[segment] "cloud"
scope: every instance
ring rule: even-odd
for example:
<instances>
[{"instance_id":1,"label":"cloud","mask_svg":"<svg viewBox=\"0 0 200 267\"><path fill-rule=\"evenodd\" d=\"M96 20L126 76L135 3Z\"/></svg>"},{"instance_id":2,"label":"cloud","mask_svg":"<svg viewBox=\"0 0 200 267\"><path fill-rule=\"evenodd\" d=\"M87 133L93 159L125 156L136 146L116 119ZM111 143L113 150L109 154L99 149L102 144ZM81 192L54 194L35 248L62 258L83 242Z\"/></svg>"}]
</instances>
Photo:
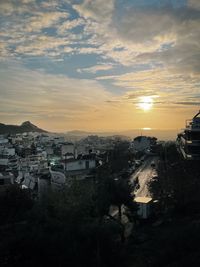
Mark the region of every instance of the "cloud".
<instances>
[{"instance_id":1,"label":"cloud","mask_svg":"<svg viewBox=\"0 0 200 267\"><path fill-rule=\"evenodd\" d=\"M29 32L34 32L41 31L41 29L51 27L57 23L60 19L65 18L65 19L70 15L66 12L37 12L39 13L35 13L35 15L30 17L27 21L26 24L26 30Z\"/></svg>"},{"instance_id":2,"label":"cloud","mask_svg":"<svg viewBox=\"0 0 200 267\"><path fill-rule=\"evenodd\" d=\"M65 83L69 89L76 91L70 83L81 87L83 82L92 91L93 86L104 92L104 97L101 98L105 110L112 115L111 120L120 113L120 118L126 121L126 114L130 119L135 111L134 106L140 96L154 96L155 107L166 107L170 105L176 108L196 108L197 101L190 98L198 96L200 80L200 48L199 44L200 36L200 16L199 1L190 0L186 2L182 1L174 1L179 4L169 5L155 5L156 1L150 1L155 4L135 4L141 1L125 1L120 5L121 1L90 0L76 1L52 1L46 2L26 0L12 1L7 0L0 3L2 28L1 35L1 58L5 60L18 59L22 62L30 58L35 58L34 67L39 69L44 56L50 61L64 61L63 66L70 57L70 67L82 73L82 77L88 73L92 73L97 76L96 81L83 80L79 82L68 77L49 76L44 72L39 70L34 73L38 80L37 86L42 88L41 93L44 89L43 79L51 81L54 86ZM35 89L29 95L34 99L35 107L34 114L47 114L47 102L54 107L54 114L50 110L50 116L61 114L66 118L78 118L78 102L82 111L87 110L87 105L82 106L82 102L74 101L78 99L74 94L71 98L61 85L59 91L72 102L67 103L68 107L72 104L77 108L66 113L62 111L65 110L64 104L56 105L54 99L58 97L56 102L64 103L57 92L52 100L53 92L45 94L46 98L40 97ZM16 104L19 114L27 109L26 102L29 93L25 90L21 96L21 103L17 96L18 104L13 97L4 99L9 107ZM34 88L32 79L33 72L20 68L22 73L26 73L32 83L28 83L27 79L15 70L23 87ZM105 125L110 125L104 111L100 108L99 116L104 117ZM105 89L101 84L106 85L113 94L107 95ZM112 70L115 75L106 76L106 71ZM90 106L92 102L88 91L87 96ZM17 86L17 79L15 74L15 83L11 87ZM105 75L100 77L100 71L104 71ZM49 82L46 86L53 90ZM44 102L38 107L41 98ZM114 112L108 107L112 105ZM55 68L56 72L63 71ZM109 62L105 66L102 62ZM36 99L32 93L36 92ZM9 92L9 87L4 87Z\"/></svg>"},{"instance_id":3,"label":"cloud","mask_svg":"<svg viewBox=\"0 0 200 267\"><path fill-rule=\"evenodd\" d=\"M119 36L130 42L138 43L142 43L148 41L149 45L152 42L157 42L156 37L161 36L170 36L173 32L174 19L173 18L173 8L170 13L168 10L162 9L149 8L145 9L139 9L135 8L137 9L132 9L122 16L118 18L116 18L120 20L120 23L115 23ZM175 39L174 35L173 38L168 39L171 41Z\"/></svg>"},{"instance_id":4,"label":"cloud","mask_svg":"<svg viewBox=\"0 0 200 267\"><path fill-rule=\"evenodd\" d=\"M154 68L152 69L127 73L122 75L100 76L95 79L100 80L109 80L113 85L118 86L126 91L122 97L119 98L123 101L135 104L137 103L139 98L145 96L149 96L154 99L154 103L156 108L168 107L168 108L172 105L178 108L181 104L183 107L189 106L193 106L198 105L199 101L199 89L200 75L190 75L190 73L186 74L184 73L182 74L174 72L174 69L162 68Z\"/></svg>"},{"instance_id":5,"label":"cloud","mask_svg":"<svg viewBox=\"0 0 200 267\"><path fill-rule=\"evenodd\" d=\"M199 0L188 0L188 6L192 8L200 10L200 4Z\"/></svg>"},{"instance_id":6,"label":"cloud","mask_svg":"<svg viewBox=\"0 0 200 267\"><path fill-rule=\"evenodd\" d=\"M102 10L106 10L106 3L104 2L93 1L96 8L92 8L90 2L86 1L81 5L75 6L76 10L87 20L84 30L85 37L88 37L87 44L95 46L86 48L96 54L101 54L104 58L113 60L121 64L132 66L136 64L147 64L151 65L161 64L166 67L173 68L175 72L199 72L199 56L200 50L199 46L200 32L200 13L198 9L198 1L189 1L187 5L161 5L156 7L148 6L135 7L127 9L125 8L120 12L116 10L116 5L112 5L112 8L108 9L108 13L109 23L104 22L103 15L97 14L96 10L101 6ZM78 49L77 51L82 51Z\"/></svg>"},{"instance_id":7,"label":"cloud","mask_svg":"<svg viewBox=\"0 0 200 267\"><path fill-rule=\"evenodd\" d=\"M59 26L58 27L58 31L57 29L58 34L64 35L64 33L65 35L67 31L75 28L79 26L83 26L85 23L85 21L84 20L79 18L79 19L70 20L66 21Z\"/></svg>"},{"instance_id":8,"label":"cloud","mask_svg":"<svg viewBox=\"0 0 200 267\"><path fill-rule=\"evenodd\" d=\"M40 35L35 35L37 36L33 36L32 40L29 39L24 42L23 42L16 47L15 52L19 54L34 55L42 55L51 56L51 53L57 53L55 54L60 55L63 53L69 53L73 51L75 49L73 49L67 45L70 45L69 40L68 38L57 38L52 36Z\"/></svg>"},{"instance_id":9,"label":"cloud","mask_svg":"<svg viewBox=\"0 0 200 267\"><path fill-rule=\"evenodd\" d=\"M110 1L104 0L84 0L82 4L77 5L73 5L73 8L77 10L81 16L82 16L85 18L89 18L104 24L104 23L108 23L111 21L112 13L114 9L114 0L108 0Z\"/></svg>"},{"instance_id":10,"label":"cloud","mask_svg":"<svg viewBox=\"0 0 200 267\"><path fill-rule=\"evenodd\" d=\"M1 84L0 95L1 93L0 108L0 112L3 119L4 113L8 114L12 117L14 111L18 117L25 117L27 112L32 113L32 117L43 118L43 119L56 116L67 117L66 122L70 124L76 124L82 120L88 119L93 112L98 107L102 107L106 100L112 97L111 93L107 92L104 87L97 82L96 81L84 79L80 80L74 79L61 75L54 75L48 74L41 70L39 71L32 71L20 66L11 66L5 65L1 70L0 74Z\"/></svg>"},{"instance_id":11,"label":"cloud","mask_svg":"<svg viewBox=\"0 0 200 267\"><path fill-rule=\"evenodd\" d=\"M55 131L62 131L70 129L100 130L125 129L129 127L133 114L133 107L131 103L130 104L120 100L116 105L111 104L115 99L115 95L106 91L104 86L94 80L81 79L81 80L69 78L63 75L46 74L44 70L36 71L27 69L14 63L9 65L5 62L1 68L0 74L1 84L0 93L1 97L0 102L0 111L1 121L7 123L20 123L25 120L30 120L34 123L48 130Z\"/></svg>"},{"instance_id":12,"label":"cloud","mask_svg":"<svg viewBox=\"0 0 200 267\"><path fill-rule=\"evenodd\" d=\"M186 105L193 106L200 106L200 102L198 101L196 102L175 102L175 104L181 105L185 105L184 106Z\"/></svg>"},{"instance_id":13,"label":"cloud","mask_svg":"<svg viewBox=\"0 0 200 267\"><path fill-rule=\"evenodd\" d=\"M94 73L101 71L104 71L109 70L113 68L113 65L109 64L99 64L101 65L97 65L87 68L77 69L78 72L81 73L85 72Z\"/></svg>"},{"instance_id":14,"label":"cloud","mask_svg":"<svg viewBox=\"0 0 200 267\"><path fill-rule=\"evenodd\" d=\"M23 4L25 4L25 1L18 1L20 2L14 1L16 2L9 0L1 0L0 3L0 14L4 16L11 16L13 14L23 14L25 12L29 12L28 6ZM32 2L31 0L30 2Z\"/></svg>"},{"instance_id":15,"label":"cloud","mask_svg":"<svg viewBox=\"0 0 200 267\"><path fill-rule=\"evenodd\" d=\"M198 8L199 1L189 0L186 5L182 4L176 5L156 5L158 6L145 5L135 6L131 3L127 9L125 3L119 11L119 5L118 1L94 0L85 0L80 4L73 4L74 1L67 1L68 5L64 5L64 1L52 1L48 3L29 1L19 1L17 6L14 1L1 1L1 9L6 14L10 14L9 20L3 16L5 23L2 24L3 31L1 35L3 38L2 42L7 43L4 47L4 57L9 54L13 57L17 57L18 53L32 56L45 55L62 55L66 51L76 52L78 54L95 54L100 55L102 59L111 60L126 66L133 66L136 64L147 64L152 65L161 64L166 67L174 68L175 72L198 72L200 67L198 57L199 52L200 24L200 11ZM79 16L72 18L68 7L71 2L73 8L78 12ZM46 43L46 48L43 49L44 43L40 46L37 41L46 36L46 40L50 40L51 44ZM59 43L64 42L70 43L74 47L68 46L63 50L61 45L57 45L56 38L59 39ZM50 28L54 32L53 36L44 30ZM81 26L80 32L73 31L77 26ZM51 43L55 41L55 46ZM48 49L54 50L49 52Z\"/></svg>"},{"instance_id":16,"label":"cloud","mask_svg":"<svg viewBox=\"0 0 200 267\"><path fill-rule=\"evenodd\" d=\"M9 1L7 2L0 3L1 11L3 9L1 25L2 23L1 39L3 50L2 49L1 59L21 57L25 55L32 56L39 56L43 55L53 57L67 53L72 52L72 48L68 46L70 40L75 40L75 35L69 33L62 38L53 34L48 34L46 31L50 29L55 31L60 24L69 17L69 13L65 10L60 11L58 1L56 9L53 0L48 7L44 7L43 3L32 1L22 1L16 2L7 0Z\"/></svg>"},{"instance_id":17,"label":"cloud","mask_svg":"<svg viewBox=\"0 0 200 267\"><path fill-rule=\"evenodd\" d=\"M80 47L82 48L78 48L77 51L78 54L101 54L104 52L100 51L102 50L95 47Z\"/></svg>"}]
</instances>

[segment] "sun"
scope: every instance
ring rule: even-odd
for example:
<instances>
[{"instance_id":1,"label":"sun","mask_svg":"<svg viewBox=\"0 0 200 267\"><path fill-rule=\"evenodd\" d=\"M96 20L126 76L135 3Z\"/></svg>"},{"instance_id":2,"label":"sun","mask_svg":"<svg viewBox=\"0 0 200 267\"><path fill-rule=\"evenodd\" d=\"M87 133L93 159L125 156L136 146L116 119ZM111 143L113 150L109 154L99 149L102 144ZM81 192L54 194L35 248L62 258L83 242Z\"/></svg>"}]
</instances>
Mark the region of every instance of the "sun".
<instances>
[{"instance_id":1,"label":"sun","mask_svg":"<svg viewBox=\"0 0 200 267\"><path fill-rule=\"evenodd\" d=\"M143 96L139 98L139 103L138 101L137 106L141 109L145 111L149 111L153 106L153 98L150 96Z\"/></svg>"}]
</instances>

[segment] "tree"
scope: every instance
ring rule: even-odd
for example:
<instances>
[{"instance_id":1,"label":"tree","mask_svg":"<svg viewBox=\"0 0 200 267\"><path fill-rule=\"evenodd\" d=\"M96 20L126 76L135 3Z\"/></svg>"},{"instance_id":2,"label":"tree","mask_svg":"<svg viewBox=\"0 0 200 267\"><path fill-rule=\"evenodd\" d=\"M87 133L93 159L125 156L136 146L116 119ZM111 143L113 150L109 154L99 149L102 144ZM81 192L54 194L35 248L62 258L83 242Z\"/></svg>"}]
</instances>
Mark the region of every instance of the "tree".
<instances>
[{"instance_id":1,"label":"tree","mask_svg":"<svg viewBox=\"0 0 200 267\"><path fill-rule=\"evenodd\" d=\"M149 186L150 191L154 199L158 199L160 204L160 210L164 211L165 214L172 216L172 213L180 214L187 213L191 214L195 210L200 212L199 206L200 204L200 198L199 194L200 186L200 178L199 180L200 166L198 161L191 161L183 160L178 153L176 148L175 143L171 142L164 145L162 154L163 156L158 166L158 179L150 183Z\"/></svg>"},{"instance_id":2,"label":"tree","mask_svg":"<svg viewBox=\"0 0 200 267\"><path fill-rule=\"evenodd\" d=\"M120 141L116 143L113 150L110 151L109 156L109 164L110 168L113 173L115 172L115 173L119 172L124 169L129 167L130 154L129 149L129 142L125 141Z\"/></svg>"},{"instance_id":3,"label":"tree","mask_svg":"<svg viewBox=\"0 0 200 267\"><path fill-rule=\"evenodd\" d=\"M21 189L18 185L9 185L9 186L5 191L4 193L1 193L0 198L0 211L1 217L0 224L13 223L17 222L26 218L26 215L29 211L33 205L33 201L32 199L29 191Z\"/></svg>"},{"instance_id":4,"label":"tree","mask_svg":"<svg viewBox=\"0 0 200 267\"><path fill-rule=\"evenodd\" d=\"M89 266L119 266L121 254L121 245L119 241L121 233L121 227L117 221L113 220L107 216L107 209L104 209L100 203L103 198L101 188L91 181L74 181L71 186L56 192L51 192L44 198L39 201L35 202L33 207L26 215L26 224L22 226L16 225L13 230L16 235L10 235L11 229L5 230L4 228L3 235L0 227L1 238L0 243L0 265L4 266L4 262L7 261L9 266L16 266L20 262L20 266L46 266L51 265L66 266L66 261L69 266L76 267Z\"/></svg>"}]
</instances>

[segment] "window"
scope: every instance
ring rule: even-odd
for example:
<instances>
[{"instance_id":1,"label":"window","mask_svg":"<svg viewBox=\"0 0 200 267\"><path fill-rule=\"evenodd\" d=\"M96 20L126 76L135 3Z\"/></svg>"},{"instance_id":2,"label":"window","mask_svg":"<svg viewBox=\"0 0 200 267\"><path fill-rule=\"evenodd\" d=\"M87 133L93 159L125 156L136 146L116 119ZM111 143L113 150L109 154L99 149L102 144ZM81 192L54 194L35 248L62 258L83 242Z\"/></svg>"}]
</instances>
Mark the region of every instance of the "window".
<instances>
[{"instance_id":1,"label":"window","mask_svg":"<svg viewBox=\"0 0 200 267\"><path fill-rule=\"evenodd\" d=\"M89 161L86 161L85 163L86 169L89 169Z\"/></svg>"}]
</instances>

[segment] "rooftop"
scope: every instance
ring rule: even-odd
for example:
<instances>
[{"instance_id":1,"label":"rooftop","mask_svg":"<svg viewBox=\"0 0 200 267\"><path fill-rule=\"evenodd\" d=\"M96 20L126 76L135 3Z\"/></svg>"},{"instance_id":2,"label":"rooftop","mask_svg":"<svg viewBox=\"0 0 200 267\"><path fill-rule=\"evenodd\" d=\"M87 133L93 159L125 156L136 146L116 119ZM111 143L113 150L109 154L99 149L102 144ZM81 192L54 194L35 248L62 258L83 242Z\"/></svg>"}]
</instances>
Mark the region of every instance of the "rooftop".
<instances>
[{"instance_id":1,"label":"rooftop","mask_svg":"<svg viewBox=\"0 0 200 267\"><path fill-rule=\"evenodd\" d=\"M146 204L152 201L152 198L150 197L137 197L133 200L138 203L142 203Z\"/></svg>"}]
</instances>

